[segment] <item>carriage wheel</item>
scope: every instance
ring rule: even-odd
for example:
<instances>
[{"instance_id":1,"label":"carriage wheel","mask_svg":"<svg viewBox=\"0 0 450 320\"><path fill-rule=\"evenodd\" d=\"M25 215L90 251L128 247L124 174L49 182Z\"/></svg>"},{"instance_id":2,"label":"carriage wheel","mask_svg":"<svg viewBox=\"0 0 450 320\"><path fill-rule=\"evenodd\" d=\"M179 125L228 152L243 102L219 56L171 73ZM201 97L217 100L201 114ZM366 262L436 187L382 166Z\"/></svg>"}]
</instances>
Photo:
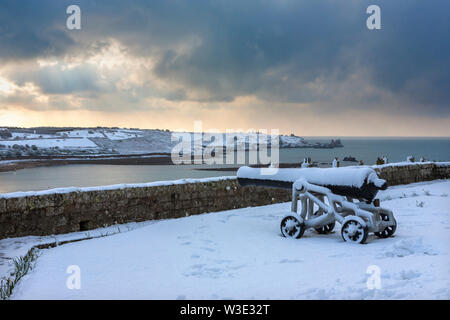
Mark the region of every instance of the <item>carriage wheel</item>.
<instances>
[{"instance_id":1,"label":"carriage wheel","mask_svg":"<svg viewBox=\"0 0 450 320\"><path fill-rule=\"evenodd\" d=\"M283 218L280 225L281 233L284 237L291 238L300 238L303 234L305 230L304 226L296 217L292 216L285 216L287 217Z\"/></svg>"},{"instance_id":2,"label":"carriage wheel","mask_svg":"<svg viewBox=\"0 0 450 320\"><path fill-rule=\"evenodd\" d=\"M382 238L386 238L390 237L394 234L396 230L397 224L395 219L393 219L395 225L386 227L383 231L374 233L377 237ZM381 220L384 221L389 221L389 218L387 214L380 214Z\"/></svg>"},{"instance_id":3,"label":"carriage wheel","mask_svg":"<svg viewBox=\"0 0 450 320\"><path fill-rule=\"evenodd\" d=\"M359 219L353 218L349 218L343 225L341 231L342 238L347 242L350 242L363 244L367 240L368 234L368 230L367 226L363 225Z\"/></svg>"}]
</instances>

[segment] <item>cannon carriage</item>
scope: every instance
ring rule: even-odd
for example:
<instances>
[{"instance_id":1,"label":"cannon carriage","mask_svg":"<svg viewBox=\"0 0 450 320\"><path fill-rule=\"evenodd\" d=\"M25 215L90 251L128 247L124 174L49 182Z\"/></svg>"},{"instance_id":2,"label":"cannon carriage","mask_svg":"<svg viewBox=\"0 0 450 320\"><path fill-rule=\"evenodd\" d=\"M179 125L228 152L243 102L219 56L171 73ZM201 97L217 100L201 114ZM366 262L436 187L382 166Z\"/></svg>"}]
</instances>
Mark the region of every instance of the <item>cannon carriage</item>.
<instances>
[{"instance_id":1,"label":"cannon carriage","mask_svg":"<svg viewBox=\"0 0 450 320\"><path fill-rule=\"evenodd\" d=\"M341 234L343 239L348 242L359 243L365 243L370 232L381 238L391 237L395 232L397 224L392 211L379 206L379 200L374 200L379 190L384 190L388 187L386 181L379 178L374 170L368 167L326 168L276 169L257 169L243 166L238 170L237 177L241 186L259 186L292 189L292 198L291 211L282 218L280 225L281 234L285 237L294 238L300 238L307 229L313 228L320 234L327 234L334 230L336 221L341 224ZM298 205L300 201L300 209Z\"/></svg>"}]
</instances>

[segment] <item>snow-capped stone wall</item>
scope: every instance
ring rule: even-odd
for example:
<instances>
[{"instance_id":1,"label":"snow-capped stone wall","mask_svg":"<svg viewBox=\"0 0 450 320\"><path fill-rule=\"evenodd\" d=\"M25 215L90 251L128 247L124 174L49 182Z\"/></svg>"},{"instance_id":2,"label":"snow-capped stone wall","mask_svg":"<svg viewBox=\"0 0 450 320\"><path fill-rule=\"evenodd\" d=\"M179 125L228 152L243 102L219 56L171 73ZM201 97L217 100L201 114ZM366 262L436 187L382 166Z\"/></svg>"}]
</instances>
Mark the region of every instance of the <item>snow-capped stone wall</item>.
<instances>
[{"instance_id":1,"label":"snow-capped stone wall","mask_svg":"<svg viewBox=\"0 0 450 320\"><path fill-rule=\"evenodd\" d=\"M253 206L260 206L273 203L290 201L291 194L290 190L251 187L241 188L235 178L204 179L145 184L128 186L124 185L99 188L69 189L61 189L55 192L17 193L0 195L0 239L4 238L31 235L47 235L72 232L128 222L185 217L189 215ZM379 174L380 178L386 179L389 185L393 185L440 179L450 179L450 163L398 163L373 167Z\"/></svg>"},{"instance_id":2,"label":"snow-capped stone wall","mask_svg":"<svg viewBox=\"0 0 450 320\"><path fill-rule=\"evenodd\" d=\"M263 205L290 200L290 193L284 190L253 188L241 189L236 179L220 179L210 181L206 178L204 182L200 181L184 183L115 189L101 189L89 191L79 191L56 193L48 193L18 197L8 197L0 198L0 239L4 238L31 235L44 235L65 233L101 227L118 223L159 219L177 218L201 213L226 210L243 207Z\"/></svg>"},{"instance_id":3,"label":"snow-capped stone wall","mask_svg":"<svg viewBox=\"0 0 450 320\"><path fill-rule=\"evenodd\" d=\"M450 179L450 162L434 162L414 163L402 162L400 163L395 163L383 165L372 166L381 178L386 180L390 186L413 183L416 182L427 181L439 179Z\"/></svg>"}]
</instances>

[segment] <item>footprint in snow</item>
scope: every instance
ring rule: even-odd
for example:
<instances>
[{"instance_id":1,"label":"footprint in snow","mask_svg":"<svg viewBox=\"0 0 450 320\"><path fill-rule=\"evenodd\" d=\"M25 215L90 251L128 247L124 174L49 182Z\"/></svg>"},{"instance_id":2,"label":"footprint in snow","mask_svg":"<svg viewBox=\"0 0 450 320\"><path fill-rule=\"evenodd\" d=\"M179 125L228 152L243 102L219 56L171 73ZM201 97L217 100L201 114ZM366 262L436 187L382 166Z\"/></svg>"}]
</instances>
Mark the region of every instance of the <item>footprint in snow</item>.
<instances>
[{"instance_id":1,"label":"footprint in snow","mask_svg":"<svg viewBox=\"0 0 450 320\"><path fill-rule=\"evenodd\" d=\"M205 225L198 227L196 231L194 231L194 233L199 234L203 233L204 231L207 227L208 226Z\"/></svg>"},{"instance_id":2,"label":"footprint in snow","mask_svg":"<svg viewBox=\"0 0 450 320\"><path fill-rule=\"evenodd\" d=\"M283 259L279 261L280 264L289 263L298 263L303 262L302 260L290 259Z\"/></svg>"},{"instance_id":3,"label":"footprint in snow","mask_svg":"<svg viewBox=\"0 0 450 320\"><path fill-rule=\"evenodd\" d=\"M215 259L217 260L212 260L215 262L219 264L229 263L233 262L232 260L222 259Z\"/></svg>"},{"instance_id":4,"label":"footprint in snow","mask_svg":"<svg viewBox=\"0 0 450 320\"><path fill-rule=\"evenodd\" d=\"M193 276L203 278L217 278L222 275L223 277L224 273L224 270L219 268L213 267L209 267L208 268L206 264L195 264L197 265L192 265L191 268L195 271L188 272L183 274L187 277Z\"/></svg>"},{"instance_id":5,"label":"footprint in snow","mask_svg":"<svg viewBox=\"0 0 450 320\"><path fill-rule=\"evenodd\" d=\"M397 274L396 274L395 278L399 280L411 280L417 278L418 278L422 275L421 272L420 272L416 270L402 270L402 271Z\"/></svg>"}]
</instances>

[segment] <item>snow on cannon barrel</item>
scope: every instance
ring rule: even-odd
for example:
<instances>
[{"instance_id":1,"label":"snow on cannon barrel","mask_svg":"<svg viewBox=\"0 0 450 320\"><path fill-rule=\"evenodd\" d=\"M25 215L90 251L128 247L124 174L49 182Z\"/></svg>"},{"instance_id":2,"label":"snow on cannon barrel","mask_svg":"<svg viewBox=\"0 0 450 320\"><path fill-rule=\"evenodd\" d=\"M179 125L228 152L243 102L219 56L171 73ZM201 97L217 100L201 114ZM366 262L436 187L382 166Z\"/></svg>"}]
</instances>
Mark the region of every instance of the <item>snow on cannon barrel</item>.
<instances>
[{"instance_id":1,"label":"snow on cannon barrel","mask_svg":"<svg viewBox=\"0 0 450 320\"><path fill-rule=\"evenodd\" d=\"M349 197L357 199L364 199L370 202L374 199L379 190L385 190L387 187L387 182L379 178L375 171L371 168L352 167L342 168L309 168L293 169L279 168L274 170L274 174L263 174L261 169L244 166L238 169L237 175L238 181L241 186L261 186L279 188L291 189L294 182L300 179L304 179L309 183L328 188L335 194Z\"/></svg>"}]
</instances>

